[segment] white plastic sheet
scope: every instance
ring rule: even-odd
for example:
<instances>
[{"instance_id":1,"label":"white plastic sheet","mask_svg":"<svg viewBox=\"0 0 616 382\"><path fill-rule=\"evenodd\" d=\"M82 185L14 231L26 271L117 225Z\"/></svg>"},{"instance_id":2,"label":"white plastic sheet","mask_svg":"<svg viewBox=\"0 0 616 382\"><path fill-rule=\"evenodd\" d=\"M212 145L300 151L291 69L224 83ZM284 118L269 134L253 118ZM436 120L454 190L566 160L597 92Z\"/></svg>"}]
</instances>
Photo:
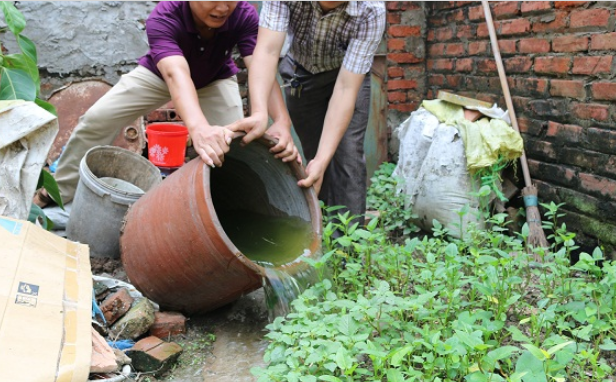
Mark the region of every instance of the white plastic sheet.
<instances>
[{"instance_id":1,"label":"white plastic sheet","mask_svg":"<svg viewBox=\"0 0 616 382\"><path fill-rule=\"evenodd\" d=\"M439 121L436 116L424 108L420 108L398 127L397 131L400 141L399 161L392 175L403 179L403 183L399 186L399 190L407 195L407 204L418 217L415 223L426 231L432 229L433 220L437 220L448 229L452 236L460 237L471 222L482 228L484 222L477 215L479 203L477 197L471 195L480 188L472 179L467 170L464 144L457 130L453 127ZM467 204L470 210L461 218L459 213Z\"/></svg>"},{"instance_id":2,"label":"white plastic sheet","mask_svg":"<svg viewBox=\"0 0 616 382\"><path fill-rule=\"evenodd\" d=\"M0 101L0 215L23 220L27 219L40 173L50 149L59 130L57 117L32 102L18 101Z\"/></svg>"}]
</instances>

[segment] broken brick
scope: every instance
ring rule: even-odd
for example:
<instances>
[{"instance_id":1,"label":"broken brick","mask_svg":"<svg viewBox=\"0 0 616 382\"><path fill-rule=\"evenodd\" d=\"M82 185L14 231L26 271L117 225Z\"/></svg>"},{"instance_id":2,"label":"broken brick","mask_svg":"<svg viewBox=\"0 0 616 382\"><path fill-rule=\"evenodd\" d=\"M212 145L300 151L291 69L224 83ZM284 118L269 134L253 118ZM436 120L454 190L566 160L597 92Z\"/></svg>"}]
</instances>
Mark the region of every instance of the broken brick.
<instances>
[{"instance_id":1,"label":"broken brick","mask_svg":"<svg viewBox=\"0 0 616 382\"><path fill-rule=\"evenodd\" d=\"M90 369L90 373L111 373L118 370L118 366L116 362L116 357L114 352L105 340L96 330L92 329L91 331L92 335L92 351Z\"/></svg>"},{"instance_id":2,"label":"broken brick","mask_svg":"<svg viewBox=\"0 0 616 382\"><path fill-rule=\"evenodd\" d=\"M159 374L167 370L177 359L183 351L181 346L173 342L166 342L155 336L149 336L139 341L130 349L126 351L126 355L132 360L132 365L137 371L144 372L152 372Z\"/></svg>"},{"instance_id":3,"label":"broken brick","mask_svg":"<svg viewBox=\"0 0 616 382\"><path fill-rule=\"evenodd\" d=\"M127 288L120 288L119 290L109 296L101 303L100 308L108 324L110 325L114 323L127 312L129 311L134 300L130 295Z\"/></svg>"},{"instance_id":4,"label":"broken brick","mask_svg":"<svg viewBox=\"0 0 616 382\"><path fill-rule=\"evenodd\" d=\"M165 339L178 334L185 333L186 329L186 318L181 313L175 312L156 312L155 314L154 323L150 326L149 333L152 335L162 339Z\"/></svg>"}]
</instances>

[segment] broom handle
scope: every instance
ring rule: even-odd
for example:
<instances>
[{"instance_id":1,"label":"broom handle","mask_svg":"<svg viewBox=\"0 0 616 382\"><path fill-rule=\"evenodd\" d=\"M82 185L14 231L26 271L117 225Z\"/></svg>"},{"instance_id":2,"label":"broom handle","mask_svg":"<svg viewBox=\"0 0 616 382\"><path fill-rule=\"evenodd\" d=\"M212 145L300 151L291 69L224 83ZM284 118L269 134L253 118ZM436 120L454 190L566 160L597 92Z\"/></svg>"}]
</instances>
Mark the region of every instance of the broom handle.
<instances>
[{"instance_id":1,"label":"broom handle","mask_svg":"<svg viewBox=\"0 0 616 382\"><path fill-rule=\"evenodd\" d=\"M490 8L488 1L484 0L482 1L488 30L490 37L492 49L493 50L500 81L513 128L519 133L519 129L515 112L512 102L508 84L506 78L505 72L500 54L499 48ZM525 185L528 187L532 186L532 183L524 148L520 159Z\"/></svg>"}]
</instances>

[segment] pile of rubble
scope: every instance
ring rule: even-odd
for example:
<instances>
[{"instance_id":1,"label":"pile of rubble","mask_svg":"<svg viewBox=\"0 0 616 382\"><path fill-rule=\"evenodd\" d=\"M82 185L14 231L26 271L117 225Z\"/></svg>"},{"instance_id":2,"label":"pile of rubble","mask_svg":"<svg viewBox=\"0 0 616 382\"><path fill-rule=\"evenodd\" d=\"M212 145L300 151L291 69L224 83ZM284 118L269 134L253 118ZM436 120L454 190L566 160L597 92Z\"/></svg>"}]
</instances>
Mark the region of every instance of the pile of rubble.
<instances>
[{"instance_id":1,"label":"pile of rubble","mask_svg":"<svg viewBox=\"0 0 616 382\"><path fill-rule=\"evenodd\" d=\"M171 338L186 331L186 319L181 313L160 311L157 304L144 297L129 284L117 280L95 275L94 282L92 333L92 341L93 347L89 381L131 381L134 376L144 374L158 376L169 370L183 351L182 347L174 342L170 342Z\"/></svg>"}]
</instances>

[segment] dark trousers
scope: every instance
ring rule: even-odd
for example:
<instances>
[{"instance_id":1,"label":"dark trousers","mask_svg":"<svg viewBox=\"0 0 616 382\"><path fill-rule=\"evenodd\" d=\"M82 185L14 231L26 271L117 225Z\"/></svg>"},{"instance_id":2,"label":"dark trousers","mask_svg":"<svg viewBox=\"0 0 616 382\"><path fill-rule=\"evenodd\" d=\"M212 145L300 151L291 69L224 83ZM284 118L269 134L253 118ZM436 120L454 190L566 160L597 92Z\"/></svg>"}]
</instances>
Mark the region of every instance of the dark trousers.
<instances>
[{"instance_id":1,"label":"dark trousers","mask_svg":"<svg viewBox=\"0 0 616 382\"><path fill-rule=\"evenodd\" d=\"M348 209L351 214L360 216L359 223L363 224L366 207L366 195L367 175L364 151L364 140L368 121L370 105L370 75L368 74L361 86L355 105L354 114L344 135L325 173L319 197L327 206L345 206L345 210L340 210L333 213L343 212ZM290 87L285 88L286 103L295 130L300 140L304 156L308 162L315 157L321 136L325 117L332 94L339 70L335 70L316 74L312 74L300 66L294 63L292 59L287 56L282 59L279 68L279 72L284 83L289 83L295 73L302 85L301 93L292 96Z\"/></svg>"}]
</instances>

